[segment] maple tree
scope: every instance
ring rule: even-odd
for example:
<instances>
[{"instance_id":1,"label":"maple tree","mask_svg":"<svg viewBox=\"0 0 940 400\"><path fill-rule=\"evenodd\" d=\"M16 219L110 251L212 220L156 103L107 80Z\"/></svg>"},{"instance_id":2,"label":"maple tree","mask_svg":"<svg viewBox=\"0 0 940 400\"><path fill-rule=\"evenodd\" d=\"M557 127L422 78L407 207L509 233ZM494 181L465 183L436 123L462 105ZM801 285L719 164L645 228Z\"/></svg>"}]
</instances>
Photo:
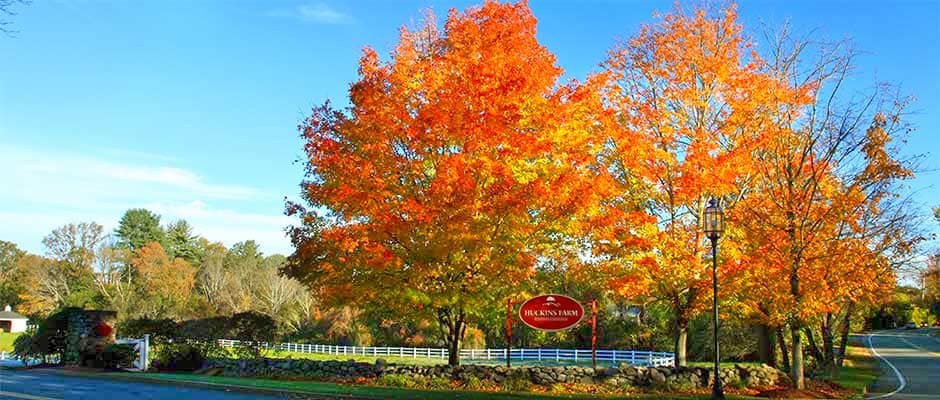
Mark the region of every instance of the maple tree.
<instances>
[{"instance_id":1,"label":"maple tree","mask_svg":"<svg viewBox=\"0 0 940 400\"><path fill-rule=\"evenodd\" d=\"M146 315L155 316L167 315L176 312L187 303L195 284L196 268L181 258L170 258L162 246L157 242L151 242L144 245L135 252L132 263L140 279L140 288L144 294L145 301L140 302L145 309Z\"/></svg>"},{"instance_id":2,"label":"maple tree","mask_svg":"<svg viewBox=\"0 0 940 400\"><path fill-rule=\"evenodd\" d=\"M450 351L449 364L457 364L464 331L487 309L496 309L532 275L543 254L559 255L572 245L585 217L600 208L598 194L605 186L605 171L595 167L598 136L583 98L592 97L577 84L557 85L562 70L555 65L555 57L536 40L536 21L526 4L485 3L462 12L451 9L441 31L432 16L417 30L402 29L390 60L384 63L370 47L363 50L358 79L350 88L351 107L341 112L327 104L316 109L301 127L308 159L303 195L309 206L290 204L287 213L301 215L304 225L292 231L296 250L286 271L314 287L317 294L328 304L355 304L387 310L400 318L436 318Z\"/></svg>"},{"instance_id":3,"label":"maple tree","mask_svg":"<svg viewBox=\"0 0 940 400\"><path fill-rule=\"evenodd\" d=\"M813 54L807 42L793 41L785 29L777 38L768 73L810 89L811 103L781 106L775 122L781 132L758 153L753 189L730 216L733 224L741 228L745 268L734 281L741 284L736 291L748 313L769 326L790 327L789 365L794 386L804 388L804 336L818 365L834 373L842 358L836 351L835 331L840 330L843 355L851 318L857 306L880 302L894 286L894 266L913 254L913 248L921 239L907 223L912 218L904 201L898 201L899 183L914 176L908 160L901 159L892 139L911 131L902 118L906 102L881 85L867 97L854 98L839 91L852 68L853 53L844 42L828 44ZM823 344L820 350L811 327L819 324ZM808 58L818 59L812 68L804 68Z\"/></svg>"},{"instance_id":4,"label":"maple tree","mask_svg":"<svg viewBox=\"0 0 940 400\"><path fill-rule=\"evenodd\" d=\"M636 36L611 51L600 79L610 79L604 95L610 108L610 145L605 157L621 188L617 203L640 205L653 220L644 223L642 218L633 218L635 235L653 246L646 252L628 251L606 256L612 290L641 303L650 298L668 305L672 309L675 326L675 350L678 365L686 365L686 345L689 322L698 315L711 295L708 257L710 248L702 232L702 212L711 197L722 199L725 209L732 209L749 188L755 170L754 155L779 133L774 118L781 104L797 105L808 101L804 88L763 72L766 64L756 53L738 23L734 5L720 10L696 10L689 14L680 9L660 17L657 23L644 26ZM735 241L723 240L722 271L737 257Z\"/></svg>"}]
</instances>

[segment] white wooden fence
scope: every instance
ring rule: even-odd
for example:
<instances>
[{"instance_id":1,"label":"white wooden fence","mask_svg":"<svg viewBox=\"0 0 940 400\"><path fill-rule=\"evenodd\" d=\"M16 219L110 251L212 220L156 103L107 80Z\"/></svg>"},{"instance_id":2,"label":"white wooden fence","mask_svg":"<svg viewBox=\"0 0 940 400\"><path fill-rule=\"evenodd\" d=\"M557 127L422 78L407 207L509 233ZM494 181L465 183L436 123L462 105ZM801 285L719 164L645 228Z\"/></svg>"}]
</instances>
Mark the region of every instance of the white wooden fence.
<instances>
[{"instance_id":1,"label":"white wooden fence","mask_svg":"<svg viewBox=\"0 0 940 400\"><path fill-rule=\"evenodd\" d=\"M132 370L144 372L148 369L150 348L149 341L149 334L145 334L143 339L127 338L119 339L114 342L117 344L128 344L133 346L133 348L137 353L137 358L132 363Z\"/></svg>"},{"instance_id":2,"label":"white wooden fence","mask_svg":"<svg viewBox=\"0 0 940 400\"><path fill-rule=\"evenodd\" d=\"M0 352L0 365L11 366L36 365L44 362L59 363L59 355L53 355L45 358L37 357L26 359L25 362L14 354L10 352Z\"/></svg>"},{"instance_id":3,"label":"white wooden fence","mask_svg":"<svg viewBox=\"0 0 940 400\"><path fill-rule=\"evenodd\" d=\"M596 354L597 363L607 363L611 365L626 364L638 366L674 366L675 357L673 353L630 350L597 349ZM512 348L509 354L511 360L549 362L590 362L592 358L592 349L529 348ZM462 349L459 354L463 360L506 360L506 349Z\"/></svg>"},{"instance_id":4,"label":"white wooden fence","mask_svg":"<svg viewBox=\"0 0 940 400\"><path fill-rule=\"evenodd\" d=\"M280 351L286 351L302 353L309 353L339 355L390 356L418 358L441 359L447 359L449 354L447 349L441 348L421 348L399 347L365 347L309 344L287 343L264 343L260 346L265 349ZM220 339L219 344L223 347L238 347L241 343L236 340L232 340Z\"/></svg>"},{"instance_id":5,"label":"white wooden fence","mask_svg":"<svg viewBox=\"0 0 940 400\"><path fill-rule=\"evenodd\" d=\"M367 347L288 343L263 343L261 347L269 350L349 356L359 355L366 356L389 356L434 359L448 359L449 351L444 348L382 347ZM596 354L598 363L607 363L611 365L626 364L641 366L674 366L675 357L673 353L629 350L597 350ZM590 349L526 348L512 348L508 355L513 361L560 362L584 363L592 361L592 353ZM492 348L488 349L461 349L460 354L461 360L494 361L505 360L507 356L506 348ZM223 339L218 341L222 347L236 347L240 345L240 341Z\"/></svg>"}]
</instances>

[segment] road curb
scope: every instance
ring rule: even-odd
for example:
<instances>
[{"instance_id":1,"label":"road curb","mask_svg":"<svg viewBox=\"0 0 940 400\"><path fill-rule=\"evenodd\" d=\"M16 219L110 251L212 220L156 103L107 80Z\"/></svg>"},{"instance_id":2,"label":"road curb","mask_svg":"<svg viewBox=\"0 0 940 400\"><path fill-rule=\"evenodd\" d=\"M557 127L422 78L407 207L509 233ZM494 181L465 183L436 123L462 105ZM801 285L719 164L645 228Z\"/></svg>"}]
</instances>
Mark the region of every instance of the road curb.
<instances>
[{"instance_id":1,"label":"road curb","mask_svg":"<svg viewBox=\"0 0 940 400\"><path fill-rule=\"evenodd\" d=\"M377 397L370 397L339 394L328 394L306 391L266 388L261 388L250 386L182 380L172 380L141 376L135 376L129 373L101 372L103 373L77 371L71 370L45 369L43 370L32 370L82 378L145 383L201 389L248 394L317 400L324 399L372 400L381 399Z\"/></svg>"}]
</instances>

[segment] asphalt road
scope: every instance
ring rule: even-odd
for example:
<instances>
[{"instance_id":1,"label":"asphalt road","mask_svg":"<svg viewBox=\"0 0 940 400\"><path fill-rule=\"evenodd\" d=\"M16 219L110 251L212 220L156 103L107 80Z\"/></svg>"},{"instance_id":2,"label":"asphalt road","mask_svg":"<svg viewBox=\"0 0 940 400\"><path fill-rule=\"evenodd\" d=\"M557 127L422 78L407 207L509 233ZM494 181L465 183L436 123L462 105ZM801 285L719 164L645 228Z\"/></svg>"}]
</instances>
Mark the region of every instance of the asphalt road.
<instances>
[{"instance_id":1,"label":"asphalt road","mask_svg":"<svg viewBox=\"0 0 940 400\"><path fill-rule=\"evenodd\" d=\"M881 361L882 375L867 398L872 399L903 400L915 400L940 399L940 338L929 336L925 329L909 330L900 329L876 332L866 338L866 342Z\"/></svg>"},{"instance_id":2,"label":"asphalt road","mask_svg":"<svg viewBox=\"0 0 940 400\"><path fill-rule=\"evenodd\" d=\"M37 370L25 371L0 370L0 399L7 400L80 400L106 400L113 399L144 400L237 400L286 398L268 396L257 394L248 394L205 389L134 382L117 381L69 376L58 372Z\"/></svg>"}]
</instances>

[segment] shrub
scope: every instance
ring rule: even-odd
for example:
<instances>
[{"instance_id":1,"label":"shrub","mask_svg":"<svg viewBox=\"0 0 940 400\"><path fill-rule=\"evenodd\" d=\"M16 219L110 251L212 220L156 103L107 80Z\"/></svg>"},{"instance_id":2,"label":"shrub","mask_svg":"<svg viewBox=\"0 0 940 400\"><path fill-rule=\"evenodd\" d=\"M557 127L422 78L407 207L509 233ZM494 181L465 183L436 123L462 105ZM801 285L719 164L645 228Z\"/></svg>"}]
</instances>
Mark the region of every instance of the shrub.
<instances>
[{"instance_id":1,"label":"shrub","mask_svg":"<svg viewBox=\"0 0 940 400\"><path fill-rule=\"evenodd\" d=\"M532 383L523 370L513 370L507 378L502 383L502 390L509 392L523 392L530 391L532 387Z\"/></svg>"},{"instance_id":2,"label":"shrub","mask_svg":"<svg viewBox=\"0 0 940 400\"><path fill-rule=\"evenodd\" d=\"M451 380L447 378L441 377L429 378L425 383L424 388L428 389L437 390L445 390L451 388Z\"/></svg>"},{"instance_id":3,"label":"shrub","mask_svg":"<svg viewBox=\"0 0 940 400\"><path fill-rule=\"evenodd\" d=\"M202 367L206 362L206 355L204 347L190 343L167 343L161 350L157 356L153 361L152 365L156 368L163 370L176 371L194 371Z\"/></svg>"},{"instance_id":4,"label":"shrub","mask_svg":"<svg viewBox=\"0 0 940 400\"><path fill-rule=\"evenodd\" d=\"M412 376L400 374L387 374L380 377L376 380L376 384L382 386L394 387L401 388L414 388L418 385L415 380Z\"/></svg>"},{"instance_id":5,"label":"shrub","mask_svg":"<svg viewBox=\"0 0 940 400\"><path fill-rule=\"evenodd\" d=\"M37 357L41 355L38 348L36 339L35 341L36 333L35 329L31 329L23 333L14 340L13 345L13 354L18 358L25 361L30 358Z\"/></svg>"},{"instance_id":6,"label":"shrub","mask_svg":"<svg viewBox=\"0 0 940 400\"><path fill-rule=\"evenodd\" d=\"M179 332L179 325L174 321L170 319L157 319L142 318L138 319L133 319L124 321L118 324L118 331L122 337L143 338L145 334L150 334L150 344L158 346L167 343L177 336Z\"/></svg>"},{"instance_id":7,"label":"shrub","mask_svg":"<svg viewBox=\"0 0 940 400\"><path fill-rule=\"evenodd\" d=\"M486 389L487 386L485 382L479 378L471 375L468 379L464 381L462 387L467 390L481 390Z\"/></svg>"},{"instance_id":8,"label":"shrub","mask_svg":"<svg viewBox=\"0 0 940 400\"><path fill-rule=\"evenodd\" d=\"M229 325L231 334L230 339L234 339L239 341L239 346L235 348L235 354L240 358L250 358L257 359L263 357L264 344L276 341L276 322L269 316L253 312L245 312L231 316Z\"/></svg>"},{"instance_id":9,"label":"shrub","mask_svg":"<svg viewBox=\"0 0 940 400\"><path fill-rule=\"evenodd\" d=\"M615 384L608 382L604 382L601 386L605 392L616 393L629 393L638 392L637 388L632 385L628 383L619 384Z\"/></svg>"},{"instance_id":10,"label":"shrub","mask_svg":"<svg viewBox=\"0 0 940 400\"><path fill-rule=\"evenodd\" d=\"M127 368L131 366L133 362L137 357L137 353L133 345L127 344L111 344L102 351L101 356L105 368Z\"/></svg>"},{"instance_id":11,"label":"shrub","mask_svg":"<svg viewBox=\"0 0 940 400\"><path fill-rule=\"evenodd\" d=\"M191 320L183 321L179 323L179 330L173 337L177 339L186 339L194 341L206 342L215 341L219 339L230 339L231 331L231 327L229 318L220 316L216 317Z\"/></svg>"},{"instance_id":12,"label":"shrub","mask_svg":"<svg viewBox=\"0 0 940 400\"><path fill-rule=\"evenodd\" d=\"M728 379L723 382L724 386L734 389L743 389L747 387L746 383L742 380L738 378L731 378L733 379Z\"/></svg>"},{"instance_id":13,"label":"shrub","mask_svg":"<svg viewBox=\"0 0 940 400\"><path fill-rule=\"evenodd\" d=\"M44 320L40 321L35 329L25 333L17 338L14 343L14 353L21 359L25 360L29 358L44 358L51 355L59 354L63 357L59 361L67 361L66 348L68 321L72 313L81 312L80 308L64 308L55 312Z\"/></svg>"},{"instance_id":14,"label":"shrub","mask_svg":"<svg viewBox=\"0 0 940 400\"><path fill-rule=\"evenodd\" d=\"M413 376L402 374L387 374L378 378L375 383L381 386L414 389L444 390L452 388L452 383L450 379L443 377L428 378L421 376Z\"/></svg>"}]
</instances>

